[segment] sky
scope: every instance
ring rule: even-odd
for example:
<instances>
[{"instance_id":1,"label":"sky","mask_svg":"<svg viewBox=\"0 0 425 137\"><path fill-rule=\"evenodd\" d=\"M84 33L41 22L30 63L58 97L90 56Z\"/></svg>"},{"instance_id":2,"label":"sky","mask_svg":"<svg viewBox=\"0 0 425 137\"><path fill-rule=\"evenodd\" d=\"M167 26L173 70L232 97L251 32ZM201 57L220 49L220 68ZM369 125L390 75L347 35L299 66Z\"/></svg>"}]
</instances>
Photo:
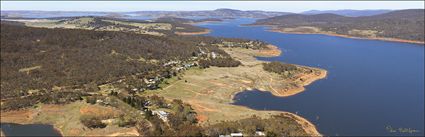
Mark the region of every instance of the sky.
<instances>
[{"instance_id":1,"label":"sky","mask_svg":"<svg viewBox=\"0 0 425 137\"><path fill-rule=\"evenodd\" d=\"M220 8L229 8L243 10L256 10L275 11L296 12L300 12L310 10L327 10L350 9L355 9L359 10L368 9L409 9L416 8L424 9L424 1L302 1L304 2L296 1L1 1L1 10L33 10L56 11L104 11L113 12L140 11L156 11L160 10L164 11L177 11L212 10Z\"/></svg>"}]
</instances>

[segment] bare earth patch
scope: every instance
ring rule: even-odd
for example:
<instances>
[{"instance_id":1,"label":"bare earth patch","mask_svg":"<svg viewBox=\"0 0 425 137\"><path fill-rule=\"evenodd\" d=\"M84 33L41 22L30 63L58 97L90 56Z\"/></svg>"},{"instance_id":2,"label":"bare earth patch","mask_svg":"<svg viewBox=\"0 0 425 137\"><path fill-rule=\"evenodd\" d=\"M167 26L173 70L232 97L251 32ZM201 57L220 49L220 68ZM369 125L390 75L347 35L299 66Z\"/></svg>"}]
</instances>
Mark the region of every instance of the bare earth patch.
<instances>
[{"instance_id":1,"label":"bare earth patch","mask_svg":"<svg viewBox=\"0 0 425 137\"><path fill-rule=\"evenodd\" d=\"M210 30L208 29L203 30L205 31L195 32L175 32L175 34L180 35L199 35L206 34L210 33Z\"/></svg>"},{"instance_id":2,"label":"bare earth patch","mask_svg":"<svg viewBox=\"0 0 425 137\"><path fill-rule=\"evenodd\" d=\"M46 104L40 105L36 108L29 108L21 110L15 111L1 112L1 122L6 122L24 124L32 124L36 123L49 124L53 125L62 135L67 136L131 136L135 136L139 135L135 128L131 128L119 127L116 125L110 125L105 128L101 129L90 129L84 126L80 121L80 116L85 115L93 115L101 117L115 116L123 112L114 108L104 106L87 104L87 103L79 101L64 105L52 105Z\"/></svg>"},{"instance_id":3,"label":"bare earth patch","mask_svg":"<svg viewBox=\"0 0 425 137\"><path fill-rule=\"evenodd\" d=\"M194 68L186 71L182 79L171 84L159 91L150 91L144 94L155 94L166 97L168 99L180 99L187 103L191 104L198 115L198 119L201 125L213 124L222 121L230 121L248 118L255 115L265 118L282 113L289 116L302 125L306 132L312 135L320 136L314 125L305 119L288 112L272 111L262 111L254 110L241 106L232 105L234 95L245 90L255 89L259 89L266 92L270 91L273 94L277 96L288 96L296 94L303 91L305 86L316 80L326 77L326 71L321 69L302 66L298 66L300 69L311 70L311 73L298 74L297 79L287 79L281 75L263 70L262 61L257 60L254 56L273 56L280 55L280 52L267 52L242 48L222 48L234 58L242 62L243 65L238 67L212 67L205 69L200 69ZM277 50L276 47L270 50Z\"/></svg>"}]
</instances>

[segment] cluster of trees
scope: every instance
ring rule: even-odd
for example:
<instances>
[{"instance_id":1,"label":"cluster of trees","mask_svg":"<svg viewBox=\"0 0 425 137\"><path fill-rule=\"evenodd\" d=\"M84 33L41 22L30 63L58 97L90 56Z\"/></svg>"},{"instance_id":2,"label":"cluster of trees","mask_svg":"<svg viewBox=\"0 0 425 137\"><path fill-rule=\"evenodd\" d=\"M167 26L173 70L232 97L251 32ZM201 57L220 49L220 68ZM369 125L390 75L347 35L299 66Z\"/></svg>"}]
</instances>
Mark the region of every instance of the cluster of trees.
<instances>
[{"instance_id":1,"label":"cluster of trees","mask_svg":"<svg viewBox=\"0 0 425 137\"><path fill-rule=\"evenodd\" d=\"M125 96L121 94L116 94L115 92L111 92L110 96L116 96L134 108L139 109L144 107L145 103L149 101L151 105L168 109L171 111L168 116L168 121L165 122L157 116L153 115L150 109L146 108L145 115L145 119L139 119L135 117L130 117L122 115L118 117L118 125L122 127L135 127L141 135L148 136L216 136L239 132L243 133L246 136L254 136L256 131L262 131L268 136L308 136L300 124L293 120L293 116L283 114L279 115L275 115L269 118L261 118L254 115L252 117L235 121L222 121L216 124L202 126L198 125L197 115L189 104L185 104L180 100L176 100L168 101L161 97L155 95L151 96ZM105 118L89 116L82 116L80 120L86 126L90 128L103 128L107 126L100 121Z\"/></svg>"},{"instance_id":2,"label":"cluster of trees","mask_svg":"<svg viewBox=\"0 0 425 137\"><path fill-rule=\"evenodd\" d=\"M143 108L145 116L145 120L136 120L136 118L128 118L124 116L119 117L119 126L126 127L131 126L135 126L140 134L147 136L198 136L202 135L203 129L197 125L197 121L196 114L190 105L184 103L180 100L174 100L170 102L166 100L162 97L154 95L152 96L126 96L122 94L118 94L111 92L111 95L116 96L131 106L139 110ZM162 120L157 116L152 115L152 111L146 106L155 106L159 108L163 108L170 109L172 112L168 116L168 124Z\"/></svg>"},{"instance_id":3,"label":"cluster of trees","mask_svg":"<svg viewBox=\"0 0 425 137\"><path fill-rule=\"evenodd\" d=\"M350 31L354 29L361 30L366 30L379 31L375 34L380 37L397 38L411 40L424 41L424 9L412 9L410 10L400 10L378 15L358 17L350 17L342 16L334 14L327 14L307 15L295 14L279 16L265 19L258 20L255 24L260 25L275 25L283 28L288 27L311 26L320 28L323 31L327 31L334 32L338 34L351 35Z\"/></svg>"},{"instance_id":4,"label":"cluster of trees","mask_svg":"<svg viewBox=\"0 0 425 137\"><path fill-rule=\"evenodd\" d=\"M186 124L192 125L190 124L195 124L199 121L197 121L196 114L189 104L185 104L180 100L176 100L176 99L172 101L171 106L171 110L175 113L170 114L169 117L170 121L169 122L170 125L177 130L181 129L180 127L183 125L188 125Z\"/></svg>"},{"instance_id":5,"label":"cluster of trees","mask_svg":"<svg viewBox=\"0 0 425 137\"><path fill-rule=\"evenodd\" d=\"M264 132L268 136L310 136L303 130L302 126L291 118L282 114L278 115L275 115L269 118L264 119L256 116L255 115L249 118L244 119L236 121L226 121L205 127L205 134L209 136L217 136L225 134L228 135L231 133L235 133L240 132L244 134L244 136L254 136L256 131L260 131Z\"/></svg>"},{"instance_id":6,"label":"cluster of trees","mask_svg":"<svg viewBox=\"0 0 425 137\"><path fill-rule=\"evenodd\" d=\"M173 100L170 104L170 108L173 112L168 115L168 124L163 121L156 116L151 115L151 111L147 111L145 114L147 120L151 123L152 127L151 126L148 131L145 126L137 126L140 134L147 136L200 136L204 135L203 132L203 128L198 125L197 124L196 114L189 104L185 104L180 100Z\"/></svg>"},{"instance_id":7,"label":"cluster of trees","mask_svg":"<svg viewBox=\"0 0 425 137\"><path fill-rule=\"evenodd\" d=\"M105 128L107 126L104 122L103 124L102 120L98 117L86 115L84 115L80 117L80 120L83 125L87 127L92 129L95 128Z\"/></svg>"},{"instance_id":8,"label":"cluster of trees","mask_svg":"<svg viewBox=\"0 0 425 137\"><path fill-rule=\"evenodd\" d=\"M297 67L296 66L292 64L288 64L276 61L272 61L274 62L264 63L263 64L263 69L267 71L276 73L280 74L284 74L284 72L292 71L297 70Z\"/></svg>"},{"instance_id":9,"label":"cluster of trees","mask_svg":"<svg viewBox=\"0 0 425 137\"><path fill-rule=\"evenodd\" d=\"M9 99L5 100L1 106L1 110L4 111L15 110L23 108L30 107L38 103L53 104L64 104L76 101L81 100L83 96L87 96L87 94L81 92L75 91L60 91L50 92L39 91L40 93L33 95L29 95L23 96L19 98Z\"/></svg>"},{"instance_id":10,"label":"cluster of trees","mask_svg":"<svg viewBox=\"0 0 425 137\"><path fill-rule=\"evenodd\" d=\"M259 40L254 40L237 38L233 38L215 37L197 36L185 36L180 38L185 39L189 39L193 41L195 41L199 43L203 43L200 45L210 45L221 44L225 47L231 47L229 46L223 43L233 43L233 45L232 47L238 47L252 49L257 50L261 49L265 49L269 48L266 46L270 44L267 43Z\"/></svg>"},{"instance_id":11,"label":"cluster of trees","mask_svg":"<svg viewBox=\"0 0 425 137\"><path fill-rule=\"evenodd\" d=\"M207 68L211 66L224 67L236 67L242 64L240 63L242 62L232 59L234 58L217 58L213 59L204 59L199 61L199 66L202 68Z\"/></svg>"}]
</instances>

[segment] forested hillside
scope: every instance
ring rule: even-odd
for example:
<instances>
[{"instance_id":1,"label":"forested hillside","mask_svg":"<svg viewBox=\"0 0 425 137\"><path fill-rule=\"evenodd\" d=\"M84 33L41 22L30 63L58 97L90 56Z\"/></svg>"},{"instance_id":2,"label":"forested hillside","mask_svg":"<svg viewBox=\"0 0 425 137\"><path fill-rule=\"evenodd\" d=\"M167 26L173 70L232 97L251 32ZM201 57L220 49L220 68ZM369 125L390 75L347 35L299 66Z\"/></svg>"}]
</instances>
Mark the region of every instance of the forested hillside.
<instances>
[{"instance_id":1,"label":"forested hillside","mask_svg":"<svg viewBox=\"0 0 425 137\"><path fill-rule=\"evenodd\" d=\"M16 25L11 25L11 23L1 23L1 94L2 98L11 97L15 97L25 95L30 90L50 90L55 87L69 88L70 87L77 88L86 87L91 84L96 85L113 81L120 79L124 77L137 74L140 79L171 75L173 70L169 67L162 65L170 61L187 61L193 58L215 60L201 56L200 50L205 54L212 52L222 58L230 58L228 54L221 50L216 46L205 46L200 47L199 43L203 41L207 43L217 41L215 38L187 37L182 38L177 36L163 37L111 31L96 31L72 29L55 29L33 28Z\"/></svg>"},{"instance_id":2,"label":"forested hillside","mask_svg":"<svg viewBox=\"0 0 425 137\"><path fill-rule=\"evenodd\" d=\"M418 41L424 41L424 9L411 9L409 10L401 10L373 16L355 17L347 17L328 13L324 14L308 15L295 14L280 16L259 20L253 25L271 25L280 28L312 27L318 28L317 33L325 33L329 32L339 34L360 37L376 37L393 38Z\"/></svg>"}]
</instances>

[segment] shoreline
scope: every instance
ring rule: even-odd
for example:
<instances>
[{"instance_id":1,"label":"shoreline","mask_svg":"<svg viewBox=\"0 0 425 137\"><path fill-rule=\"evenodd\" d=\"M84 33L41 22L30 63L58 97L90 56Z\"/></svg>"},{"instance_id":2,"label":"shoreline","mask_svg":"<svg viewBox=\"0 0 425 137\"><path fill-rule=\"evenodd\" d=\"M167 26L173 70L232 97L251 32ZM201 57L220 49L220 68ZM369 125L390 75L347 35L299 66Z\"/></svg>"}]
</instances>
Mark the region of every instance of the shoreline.
<instances>
[{"instance_id":1,"label":"shoreline","mask_svg":"<svg viewBox=\"0 0 425 137\"><path fill-rule=\"evenodd\" d=\"M233 106L240 107L248 109L255 111L266 112L271 112L268 114L275 115L282 114L287 117L289 117L294 120L299 124L300 124L302 128L305 132L311 136L320 137L325 136L318 131L316 126L311 122L305 118L302 117L298 115L291 112L284 111L268 110L258 110L250 108L246 106L235 105Z\"/></svg>"},{"instance_id":2,"label":"shoreline","mask_svg":"<svg viewBox=\"0 0 425 137\"><path fill-rule=\"evenodd\" d=\"M296 32L284 31L277 27L273 25L246 25L249 26L263 26L270 27L265 31L273 32L291 34L319 34L323 35L339 37L355 39L374 40L384 41L393 42L407 43L414 44L424 45L425 43L425 42L421 41L412 40L408 40L395 38L375 37L360 37L352 36L348 35L340 34L325 32Z\"/></svg>"},{"instance_id":3,"label":"shoreline","mask_svg":"<svg viewBox=\"0 0 425 137\"><path fill-rule=\"evenodd\" d=\"M207 29L203 30L205 31L195 32L174 32L175 34L184 36L191 35L198 35L207 34L211 32L211 30Z\"/></svg>"},{"instance_id":4,"label":"shoreline","mask_svg":"<svg viewBox=\"0 0 425 137\"><path fill-rule=\"evenodd\" d=\"M194 25L206 23L215 23L222 22L225 20L220 20L222 21L203 21L195 22L183 23L185 24Z\"/></svg>"},{"instance_id":5,"label":"shoreline","mask_svg":"<svg viewBox=\"0 0 425 137\"><path fill-rule=\"evenodd\" d=\"M265 92L269 92L276 96L283 97L287 97L295 95L304 91L305 87L318 80L323 79L327 77L327 70L311 67L293 64L300 68L306 68L314 70L313 74L305 74L298 79L304 79L302 80L294 80L294 82L300 82L297 87L286 88L284 89L280 88L276 88L271 85L266 89L264 88L257 88L254 86L248 86L245 90L239 91L234 93L231 98L233 99L234 95L235 95L240 92L242 92L246 90L252 90L254 89ZM252 57L253 57L255 62L259 62L255 65L260 65L264 62L269 62L267 61L262 61L255 58L256 57L274 57L279 56L282 54L282 50L281 50L276 46L270 44L266 46L270 49L254 51L257 53L253 53ZM224 51L228 52L231 56L233 54L231 53L230 53L226 50Z\"/></svg>"},{"instance_id":6,"label":"shoreline","mask_svg":"<svg viewBox=\"0 0 425 137\"><path fill-rule=\"evenodd\" d=\"M325 70L321 70L319 75L314 75L302 82L302 86L288 89L283 91L285 93L283 94L277 95L272 93L273 95L281 97L287 97L295 95L300 93L306 90L305 86L307 86L314 82L318 80L323 79L327 77L327 71ZM277 92L281 93L278 91L277 91Z\"/></svg>"},{"instance_id":7,"label":"shoreline","mask_svg":"<svg viewBox=\"0 0 425 137\"><path fill-rule=\"evenodd\" d=\"M234 102L233 97L238 93L245 92L243 91L256 89L265 92L269 92L276 96L283 97L287 97L295 95L304 91L305 91L305 87L318 80L323 79L327 77L327 71L322 69L317 68L307 67L307 68L319 70L320 74L318 75L309 76L306 80L301 82L301 86L297 88L292 88L284 92L284 94L276 95L273 91L269 91L264 89L258 89L251 86L239 91L233 92L230 98L230 102ZM315 125L313 124L308 120L300 116L290 112L284 111L274 111L286 115L287 115L300 124L306 133L312 136L323 136L317 129ZM253 57L257 56L266 57L274 57L278 56L282 54L282 50L281 50L276 46L270 44L266 46L270 48L266 50L259 50L257 55L253 56ZM252 109L248 107L244 106L239 106L256 111L264 111L260 110ZM307 66L303 66L297 65L297 67L305 67ZM254 60L257 61L264 62L266 61L261 61L257 59Z\"/></svg>"},{"instance_id":8,"label":"shoreline","mask_svg":"<svg viewBox=\"0 0 425 137\"><path fill-rule=\"evenodd\" d=\"M319 133L316 127L316 126L306 119L298 115L294 114L290 112L283 112L283 114L286 114L294 117L292 118L299 123L305 131L308 134L312 136L324 136L320 133Z\"/></svg>"},{"instance_id":9,"label":"shoreline","mask_svg":"<svg viewBox=\"0 0 425 137\"><path fill-rule=\"evenodd\" d=\"M265 46L269 48L270 49L265 49L265 50L263 49L259 51L259 55L261 55L261 57L274 57L278 56L282 54L282 50L280 50L277 46L269 44Z\"/></svg>"}]
</instances>

